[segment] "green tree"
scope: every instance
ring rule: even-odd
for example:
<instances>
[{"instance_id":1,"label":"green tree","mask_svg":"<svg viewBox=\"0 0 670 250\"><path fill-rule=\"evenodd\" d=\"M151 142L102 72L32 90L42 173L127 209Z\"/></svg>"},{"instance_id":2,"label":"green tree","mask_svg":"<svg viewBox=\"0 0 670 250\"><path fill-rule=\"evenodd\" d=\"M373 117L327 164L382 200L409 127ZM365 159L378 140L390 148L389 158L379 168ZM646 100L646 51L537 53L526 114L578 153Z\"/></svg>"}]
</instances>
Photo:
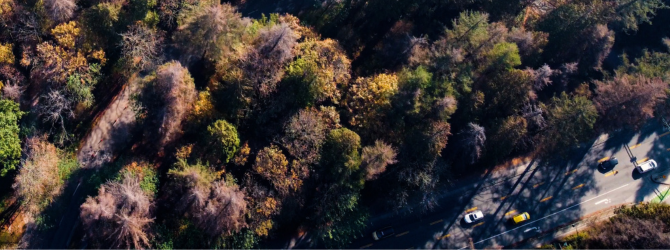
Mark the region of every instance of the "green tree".
<instances>
[{"instance_id":1,"label":"green tree","mask_svg":"<svg viewBox=\"0 0 670 250\"><path fill-rule=\"evenodd\" d=\"M321 162L322 166L326 168L326 171L330 173L329 178L337 182L342 182L349 181L348 177L358 172L361 162L360 151L360 137L354 132L345 128L341 128L339 129L331 130L327 137L322 150L322 158Z\"/></svg>"},{"instance_id":2,"label":"green tree","mask_svg":"<svg viewBox=\"0 0 670 250\"><path fill-rule=\"evenodd\" d=\"M235 153L238 149L240 145L240 141L237 130L233 125L224 120L218 120L211 125L207 129L209 133L210 139L214 145L216 145L217 154L222 154L222 158L225 159L224 164L230 161L233 157Z\"/></svg>"},{"instance_id":3,"label":"green tree","mask_svg":"<svg viewBox=\"0 0 670 250\"><path fill-rule=\"evenodd\" d=\"M547 122L547 127L542 134L543 140L543 145L546 150L567 150L581 141L587 139L592 134L594 125L598 117L598 114L595 106L587 97L578 95L569 96L564 92L558 97L553 97L548 105L543 105L543 109L546 110Z\"/></svg>"},{"instance_id":4,"label":"green tree","mask_svg":"<svg viewBox=\"0 0 670 250\"><path fill-rule=\"evenodd\" d=\"M520 116L509 116L503 120L502 124L498 128L493 137L488 147L494 152L494 157L498 157L499 159L508 155L516 149L520 149L523 140L527 135L527 127L528 125L526 119Z\"/></svg>"},{"instance_id":5,"label":"green tree","mask_svg":"<svg viewBox=\"0 0 670 250\"><path fill-rule=\"evenodd\" d=\"M343 50L335 40L329 39L322 40L310 39L297 45L298 49L298 58L287 66L287 72L286 81L291 81L297 83L296 95L300 99L296 101L304 105L313 105L328 100L332 100L335 104L340 101L341 95L340 90L347 85L350 79L350 62Z\"/></svg>"},{"instance_id":6,"label":"green tree","mask_svg":"<svg viewBox=\"0 0 670 250\"><path fill-rule=\"evenodd\" d=\"M3 167L0 170L0 176L4 176L9 171L15 169L19 162L21 154L21 142L19 138L19 130L18 121L24 113L19 110L19 105L14 101L2 99L0 102L0 165Z\"/></svg>"},{"instance_id":7,"label":"green tree","mask_svg":"<svg viewBox=\"0 0 670 250\"><path fill-rule=\"evenodd\" d=\"M364 223L360 223L362 216L359 203L361 190L365 181L365 172L359 168L361 163L360 151L360 137L354 132L345 128L331 130L327 137L322 149L322 155L318 192L314 200L315 204L311 221L321 239L329 246L342 247L358 235Z\"/></svg>"}]
</instances>

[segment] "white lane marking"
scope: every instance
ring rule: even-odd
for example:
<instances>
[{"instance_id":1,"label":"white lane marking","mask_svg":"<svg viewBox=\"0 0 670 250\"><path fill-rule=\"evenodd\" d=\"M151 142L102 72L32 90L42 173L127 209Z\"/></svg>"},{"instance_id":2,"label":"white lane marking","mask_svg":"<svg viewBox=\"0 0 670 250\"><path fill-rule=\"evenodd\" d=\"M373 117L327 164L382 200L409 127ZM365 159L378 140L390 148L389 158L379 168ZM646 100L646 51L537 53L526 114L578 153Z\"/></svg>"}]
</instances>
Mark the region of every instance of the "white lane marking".
<instances>
[{"instance_id":1,"label":"white lane marking","mask_svg":"<svg viewBox=\"0 0 670 250\"><path fill-rule=\"evenodd\" d=\"M603 203L608 204L610 201L610 199L606 199L599 201L594 204L597 205L601 203Z\"/></svg>"},{"instance_id":2,"label":"white lane marking","mask_svg":"<svg viewBox=\"0 0 670 250\"><path fill-rule=\"evenodd\" d=\"M527 225L537 222L546 218L562 212L566 210L570 209L574 207L590 201L596 199L600 197L608 194L624 187L629 185L631 183L629 183L619 187L602 194L582 202L566 208L536 220L525 224ZM488 240L496 237L516 230L521 228L522 227L519 227L512 229L493 236L479 241L473 244L478 244ZM468 247L464 247L463 249L467 248Z\"/></svg>"}]
</instances>

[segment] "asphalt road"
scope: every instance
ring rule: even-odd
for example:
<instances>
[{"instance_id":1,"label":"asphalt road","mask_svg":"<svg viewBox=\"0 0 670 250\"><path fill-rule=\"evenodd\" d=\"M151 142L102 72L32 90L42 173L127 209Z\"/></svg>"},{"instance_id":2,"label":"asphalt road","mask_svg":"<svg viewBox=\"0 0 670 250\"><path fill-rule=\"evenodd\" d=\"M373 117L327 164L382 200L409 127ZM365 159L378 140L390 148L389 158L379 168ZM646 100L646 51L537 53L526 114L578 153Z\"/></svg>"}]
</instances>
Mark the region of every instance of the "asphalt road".
<instances>
[{"instance_id":1,"label":"asphalt road","mask_svg":"<svg viewBox=\"0 0 670 250\"><path fill-rule=\"evenodd\" d=\"M378 219L365 231L365 236L354 241L349 248L387 248L398 249L421 248L468 248L470 237L476 248L493 248L507 246L538 234L536 227L542 231L547 231L591 213L614 205L635 202L648 201L656 197L661 192L667 190L670 186L653 182L650 177L670 173L670 133L664 131L661 125L652 124L639 131L604 135L598 140L571 153L568 159L560 159L549 162L536 159L514 169L491 173L455 192L451 192L440 200L440 207L429 213L423 214L414 214ZM660 167L645 174L639 174L635 169L630 157L623 145L628 145L637 162L643 162L647 158L656 160ZM386 226L394 226L396 235L375 242L371 236L372 231ZM482 210L485 219L468 225L462 220L467 211ZM608 156L619 158L619 163L614 169L602 170L598 169L598 160L606 160ZM532 219L519 225L514 225L508 220L513 216L527 211Z\"/></svg>"}]
</instances>

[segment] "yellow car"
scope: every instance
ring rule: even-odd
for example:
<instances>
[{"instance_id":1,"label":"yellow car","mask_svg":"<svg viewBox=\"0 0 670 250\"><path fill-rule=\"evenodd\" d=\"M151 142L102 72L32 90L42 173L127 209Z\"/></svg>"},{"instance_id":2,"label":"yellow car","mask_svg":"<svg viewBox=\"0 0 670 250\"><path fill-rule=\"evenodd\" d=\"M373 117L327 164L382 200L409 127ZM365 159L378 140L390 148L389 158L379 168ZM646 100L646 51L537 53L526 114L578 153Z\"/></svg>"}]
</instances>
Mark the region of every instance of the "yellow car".
<instances>
[{"instance_id":1,"label":"yellow car","mask_svg":"<svg viewBox=\"0 0 670 250\"><path fill-rule=\"evenodd\" d=\"M528 213L526 212L519 214L513 217L513 219L512 219L515 224L518 224L525 221L530 220L530 217Z\"/></svg>"}]
</instances>

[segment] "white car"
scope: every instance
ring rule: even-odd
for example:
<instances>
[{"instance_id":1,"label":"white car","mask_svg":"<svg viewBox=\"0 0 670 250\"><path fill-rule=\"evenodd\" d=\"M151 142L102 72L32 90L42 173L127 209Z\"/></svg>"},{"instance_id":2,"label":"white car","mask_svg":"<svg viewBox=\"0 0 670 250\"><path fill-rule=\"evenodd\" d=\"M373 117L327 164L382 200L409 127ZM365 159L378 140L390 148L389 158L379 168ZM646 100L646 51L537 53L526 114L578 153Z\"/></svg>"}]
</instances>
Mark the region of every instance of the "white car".
<instances>
[{"instance_id":1,"label":"white car","mask_svg":"<svg viewBox=\"0 0 670 250\"><path fill-rule=\"evenodd\" d=\"M484 218L482 211L478 210L471 213L466 214L464 218L465 222L470 223L471 223L475 222Z\"/></svg>"},{"instance_id":2,"label":"white car","mask_svg":"<svg viewBox=\"0 0 670 250\"><path fill-rule=\"evenodd\" d=\"M636 168L639 172L640 173L644 173L654 169L658 167L657 163L653 160L648 160L638 165Z\"/></svg>"}]
</instances>

